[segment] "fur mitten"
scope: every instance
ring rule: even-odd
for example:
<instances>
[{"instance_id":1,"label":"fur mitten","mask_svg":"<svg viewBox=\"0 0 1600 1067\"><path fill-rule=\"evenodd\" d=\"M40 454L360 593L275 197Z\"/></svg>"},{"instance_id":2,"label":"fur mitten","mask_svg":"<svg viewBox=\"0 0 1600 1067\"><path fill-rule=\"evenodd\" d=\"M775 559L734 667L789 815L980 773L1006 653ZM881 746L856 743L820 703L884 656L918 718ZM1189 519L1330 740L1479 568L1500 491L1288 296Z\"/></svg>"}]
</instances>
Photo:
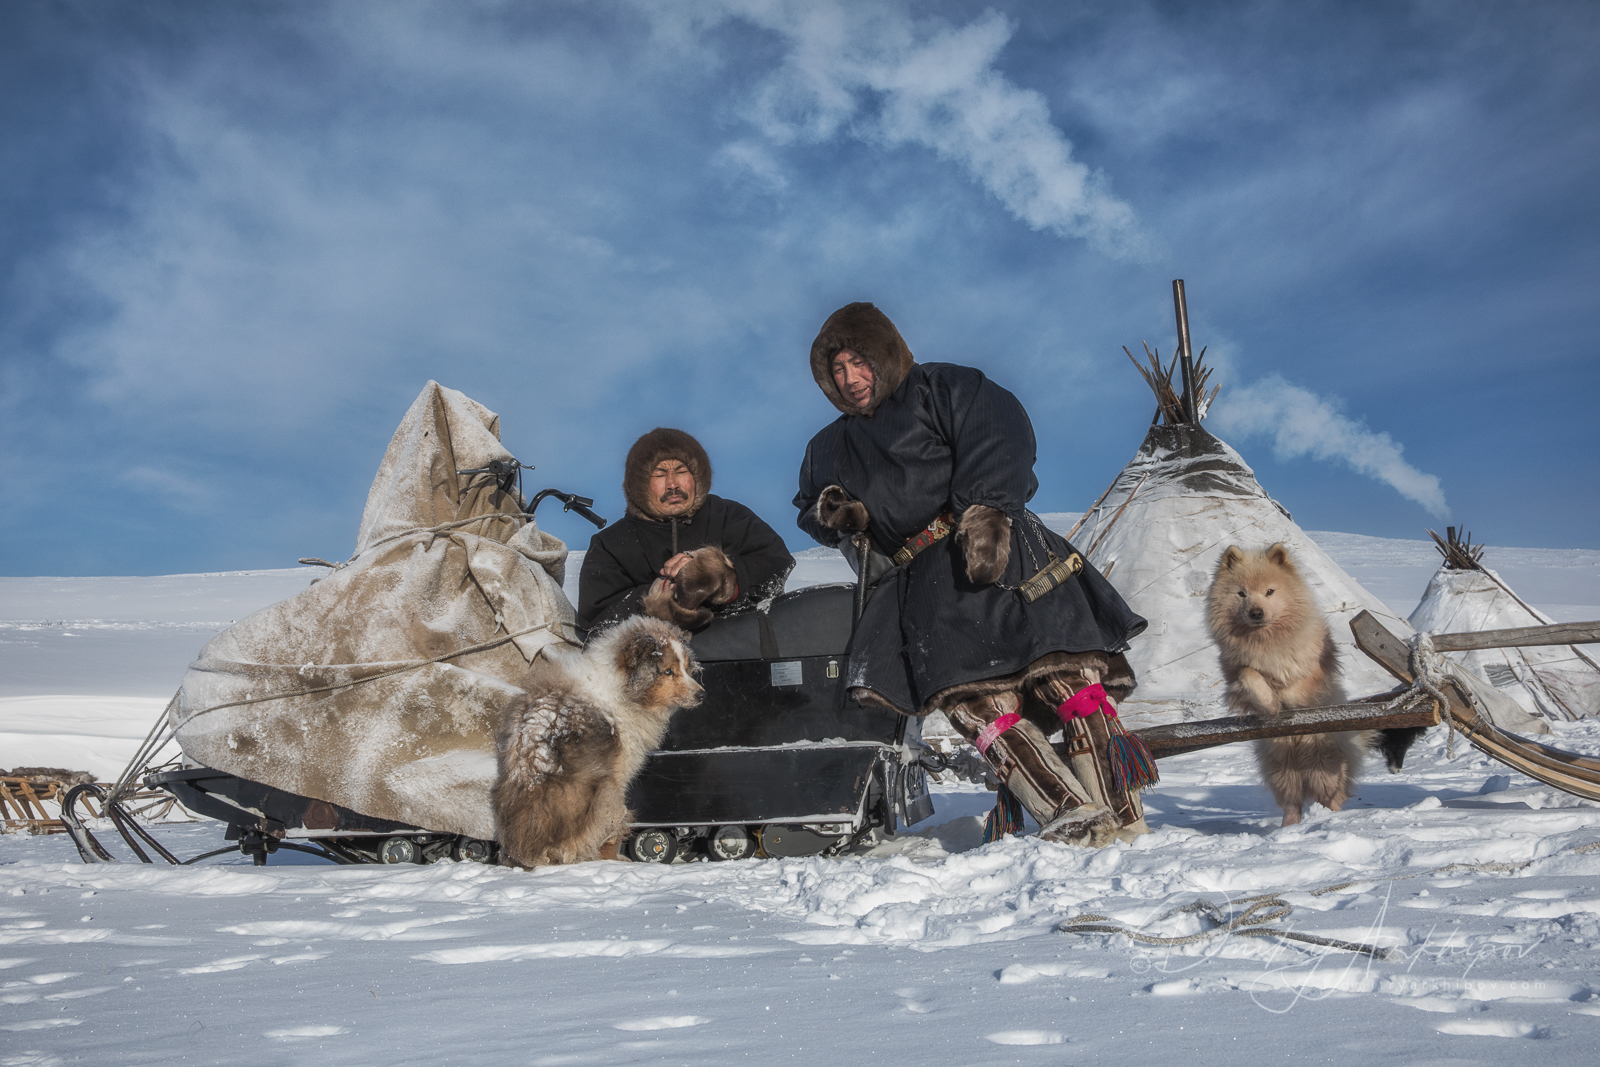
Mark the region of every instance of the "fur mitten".
<instances>
[{"instance_id":1,"label":"fur mitten","mask_svg":"<svg viewBox=\"0 0 1600 1067\"><path fill-rule=\"evenodd\" d=\"M964 552L968 579L976 585L992 584L1000 579L1009 563L1011 522L1009 518L997 509L981 505L971 505L963 512L956 535L957 542Z\"/></svg>"},{"instance_id":2,"label":"fur mitten","mask_svg":"<svg viewBox=\"0 0 1600 1067\"><path fill-rule=\"evenodd\" d=\"M816 516L819 523L825 528L848 534L858 533L866 529L869 521L867 510L862 502L850 498L840 486L834 485L826 487L819 497L816 507Z\"/></svg>"},{"instance_id":3,"label":"fur mitten","mask_svg":"<svg viewBox=\"0 0 1600 1067\"><path fill-rule=\"evenodd\" d=\"M719 547L705 546L690 552L690 558L677 573L674 580L673 599L683 606L693 609L707 603L719 606L732 602L739 592L737 576L731 558Z\"/></svg>"},{"instance_id":4,"label":"fur mitten","mask_svg":"<svg viewBox=\"0 0 1600 1067\"><path fill-rule=\"evenodd\" d=\"M674 624L686 630L695 630L709 622L714 614L710 608L697 605L692 607L681 604L674 596L675 584L664 579L658 579L643 599L643 614Z\"/></svg>"}]
</instances>

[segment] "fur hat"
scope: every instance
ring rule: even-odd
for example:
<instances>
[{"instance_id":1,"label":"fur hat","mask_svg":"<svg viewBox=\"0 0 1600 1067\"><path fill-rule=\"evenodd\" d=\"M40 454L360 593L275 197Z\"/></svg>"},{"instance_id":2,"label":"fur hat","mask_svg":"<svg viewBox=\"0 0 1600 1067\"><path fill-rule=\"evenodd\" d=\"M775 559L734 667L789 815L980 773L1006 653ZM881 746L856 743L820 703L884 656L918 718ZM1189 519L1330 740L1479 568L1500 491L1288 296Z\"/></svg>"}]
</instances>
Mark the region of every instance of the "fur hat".
<instances>
[{"instance_id":1,"label":"fur hat","mask_svg":"<svg viewBox=\"0 0 1600 1067\"><path fill-rule=\"evenodd\" d=\"M629 514L637 518L657 519L650 493L650 475L655 466L665 459L677 459L686 465L695 479L695 493L691 508L681 517L687 518L696 513L704 503L710 490L712 479L712 468L706 451L694 437L678 429L658 427L642 436L632 445L626 458L623 488Z\"/></svg>"},{"instance_id":2,"label":"fur hat","mask_svg":"<svg viewBox=\"0 0 1600 1067\"><path fill-rule=\"evenodd\" d=\"M847 305L830 315L812 345L810 358L814 379L832 404L846 415L870 415L902 382L914 364L914 357L892 321L871 303L858 302ZM870 405L864 410L846 401L833 380L831 364L835 356L843 349L850 349L868 363L875 375Z\"/></svg>"}]
</instances>

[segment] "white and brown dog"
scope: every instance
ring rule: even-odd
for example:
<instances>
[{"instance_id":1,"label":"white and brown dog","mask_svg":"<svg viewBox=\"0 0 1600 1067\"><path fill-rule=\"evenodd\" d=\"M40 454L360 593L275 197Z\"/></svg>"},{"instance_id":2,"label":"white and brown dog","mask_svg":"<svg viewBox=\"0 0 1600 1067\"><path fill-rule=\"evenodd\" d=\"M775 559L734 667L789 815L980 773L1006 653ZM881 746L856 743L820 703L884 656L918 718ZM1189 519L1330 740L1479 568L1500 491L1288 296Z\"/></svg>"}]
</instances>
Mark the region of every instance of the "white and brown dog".
<instances>
[{"instance_id":1,"label":"white and brown dog","mask_svg":"<svg viewBox=\"0 0 1600 1067\"><path fill-rule=\"evenodd\" d=\"M630 821L625 800L626 788L664 736L673 712L699 703L704 691L693 675L698 668L685 633L670 623L637 615L594 637L583 651L545 649L522 684L529 694L514 698L504 710L497 732L498 778L492 797L503 864L529 867L613 858Z\"/></svg>"}]
</instances>

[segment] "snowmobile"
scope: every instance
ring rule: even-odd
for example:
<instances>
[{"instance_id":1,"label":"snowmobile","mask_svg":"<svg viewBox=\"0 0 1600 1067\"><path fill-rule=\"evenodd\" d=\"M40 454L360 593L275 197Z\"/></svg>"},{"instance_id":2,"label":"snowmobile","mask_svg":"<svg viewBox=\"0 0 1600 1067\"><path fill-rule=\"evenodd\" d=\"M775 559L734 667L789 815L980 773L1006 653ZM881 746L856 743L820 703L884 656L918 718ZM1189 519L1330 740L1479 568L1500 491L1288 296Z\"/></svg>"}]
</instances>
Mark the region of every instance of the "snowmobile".
<instances>
[{"instance_id":1,"label":"snowmobile","mask_svg":"<svg viewBox=\"0 0 1600 1067\"><path fill-rule=\"evenodd\" d=\"M843 687L859 589L849 584L829 584L781 594L762 608L715 622L692 639L702 667L703 703L675 714L665 741L630 787L627 801L636 818L624 851L636 861L669 863L681 855L733 861L757 855L787 857L840 852L875 832L890 834L933 814L926 773L944 766L938 756L918 743L915 721L887 710L856 705ZM279 848L307 851L344 863L425 863L445 858L494 862L496 843L382 819L204 767L163 770L144 777L145 788L167 790L191 811L228 823L227 838L259 864ZM602 526L585 497L547 491L569 508Z\"/></svg>"},{"instance_id":2,"label":"snowmobile","mask_svg":"<svg viewBox=\"0 0 1600 1067\"><path fill-rule=\"evenodd\" d=\"M86 862L111 858L75 811L80 797L96 796L141 861L149 848L177 863L121 803L141 786L169 794L190 811L225 822L227 840L259 865L280 848L308 852L344 864L498 859L490 792L496 777L494 733L500 709L518 694L528 666L546 646L580 642L563 588L567 547L538 528L535 511L550 496L600 528L591 499L551 488L524 499L521 464L500 444L498 416L456 391L429 382L397 429L368 498L354 554L343 563L304 559L329 571L305 590L232 625L207 643L145 745L110 791L89 784L63 799L63 819ZM740 615L717 620L692 638L706 694L700 706L676 713L665 741L632 784L627 798L636 820L624 848L634 860L667 862L688 853L716 860L832 853L932 814L925 773L941 766L912 721L886 710L857 706L846 691L850 638L867 589L861 582L795 590ZM176 738L184 757L174 765L148 766L167 739Z\"/></svg>"}]
</instances>

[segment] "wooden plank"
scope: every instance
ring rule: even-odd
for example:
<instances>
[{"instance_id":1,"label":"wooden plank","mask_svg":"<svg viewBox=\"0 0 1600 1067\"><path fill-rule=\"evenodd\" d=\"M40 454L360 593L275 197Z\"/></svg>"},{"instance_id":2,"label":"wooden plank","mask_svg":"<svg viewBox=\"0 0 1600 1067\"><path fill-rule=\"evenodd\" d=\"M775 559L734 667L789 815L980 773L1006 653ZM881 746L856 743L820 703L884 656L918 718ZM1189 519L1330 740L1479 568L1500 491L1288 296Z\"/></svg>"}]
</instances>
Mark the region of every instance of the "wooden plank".
<instances>
[{"instance_id":1,"label":"wooden plank","mask_svg":"<svg viewBox=\"0 0 1600 1067\"><path fill-rule=\"evenodd\" d=\"M1467 633L1439 634L1432 637L1434 649L1441 652L1473 650L1493 648L1595 643L1600 643L1600 621L1515 628Z\"/></svg>"},{"instance_id":2,"label":"wooden plank","mask_svg":"<svg viewBox=\"0 0 1600 1067\"><path fill-rule=\"evenodd\" d=\"M1166 725L1136 732L1157 759L1225 744L1260 739L1342 731L1432 726L1440 722L1439 716L1431 705L1402 712L1383 712L1381 703L1364 702L1298 710L1273 716L1236 716Z\"/></svg>"},{"instance_id":3,"label":"wooden plank","mask_svg":"<svg viewBox=\"0 0 1600 1067\"><path fill-rule=\"evenodd\" d=\"M1364 610L1349 622L1356 646L1399 680L1409 685L1413 680L1410 670L1410 650L1408 644L1388 631L1369 611Z\"/></svg>"},{"instance_id":4,"label":"wooden plank","mask_svg":"<svg viewBox=\"0 0 1600 1067\"><path fill-rule=\"evenodd\" d=\"M1476 748L1495 759L1537 780L1581 797L1600 801L1600 759L1571 753L1506 733L1482 719L1452 681L1441 688L1449 703L1448 710L1455 727ZM1364 611L1350 623L1358 647L1403 681L1410 683L1409 647Z\"/></svg>"}]
</instances>

